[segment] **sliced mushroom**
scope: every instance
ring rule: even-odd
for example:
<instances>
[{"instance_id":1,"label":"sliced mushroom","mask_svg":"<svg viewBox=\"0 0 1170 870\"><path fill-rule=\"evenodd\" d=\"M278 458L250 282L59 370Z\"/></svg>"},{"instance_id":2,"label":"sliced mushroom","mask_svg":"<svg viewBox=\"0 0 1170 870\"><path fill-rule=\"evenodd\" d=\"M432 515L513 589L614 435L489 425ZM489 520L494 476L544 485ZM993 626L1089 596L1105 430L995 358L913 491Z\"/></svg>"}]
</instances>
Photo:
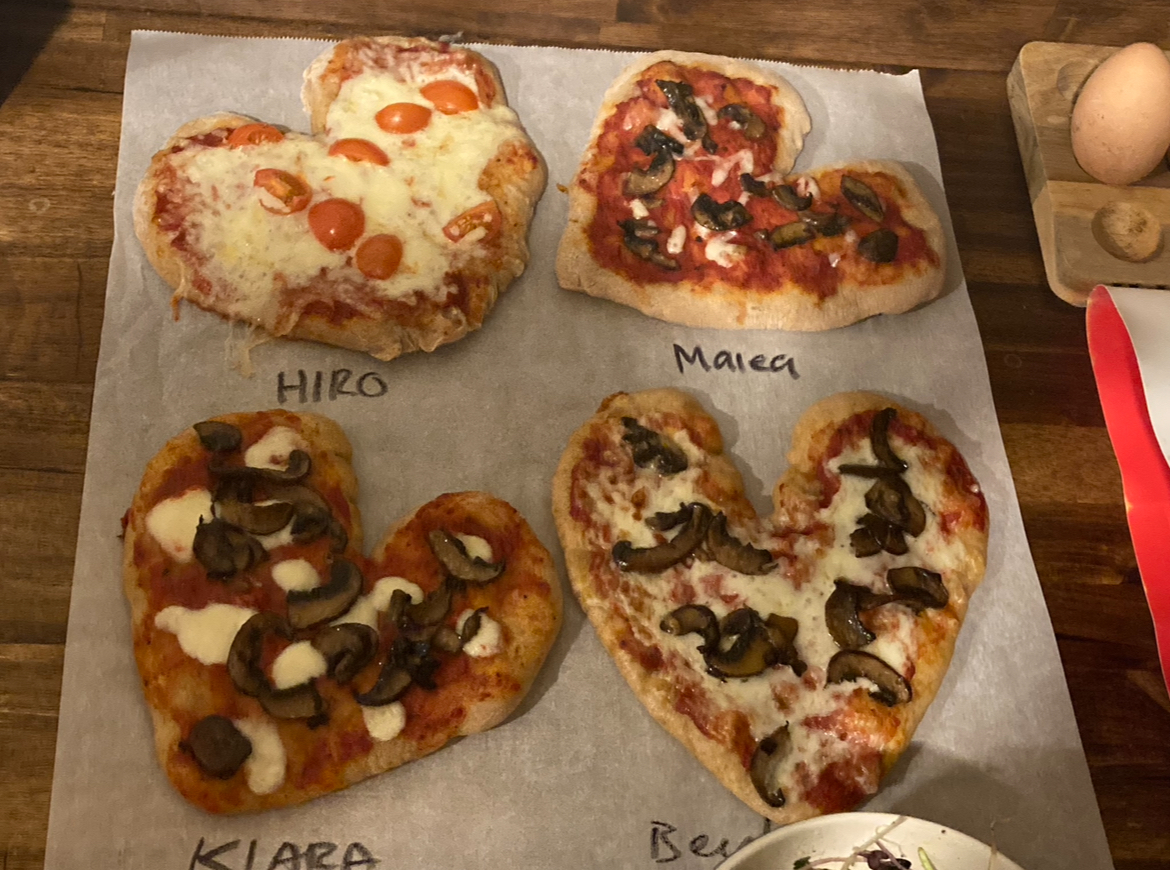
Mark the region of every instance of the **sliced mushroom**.
<instances>
[{"instance_id":1,"label":"sliced mushroom","mask_svg":"<svg viewBox=\"0 0 1170 870\"><path fill-rule=\"evenodd\" d=\"M769 187L763 182L755 178L749 173L741 173L739 179L743 190L753 196L765 196L769 195L770 191Z\"/></svg>"},{"instance_id":2,"label":"sliced mushroom","mask_svg":"<svg viewBox=\"0 0 1170 870\"><path fill-rule=\"evenodd\" d=\"M230 719L219 715L211 715L197 722L179 746L192 755L199 766L208 775L221 779L228 779L234 775L252 752L251 742L240 731Z\"/></svg>"},{"instance_id":3,"label":"sliced mushroom","mask_svg":"<svg viewBox=\"0 0 1170 870\"><path fill-rule=\"evenodd\" d=\"M452 598L451 584L445 580L435 590L427 594L420 603L407 605L402 622L404 621L412 623L416 626L436 626L445 619L450 610Z\"/></svg>"},{"instance_id":4,"label":"sliced mushroom","mask_svg":"<svg viewBox=\"0 0 1170 870\"><path fill-rule=\"evenodd\" d=\"M254 535L266 535L276 533L290 523L294 514L294 505L286 502L272 502L265 504L258 504L229 498L215 503L216 514L226 522Z\"/></svg>"},{"instance_id":5,"label":"sliced mushroom","mask_svg":"<svg viewBox=\"0 0 1170 870\"><path fill-rule=\"evenodd\" d=\"M724 106L718 110L717 117L731 121L738 125L747 139L753 141L758 140L766 134L766 127L762 119L744 104L736 103Z\"/></svg>"},{"instance_id":6,"label":"sliced mushroom","mask_svg":"<svg viewBox=\"0 0 1170 870\"><path fill-rule=\"evenodd\" d=\"M795 645L795 638L798 632L798 623L796 619L776 614L769 614L764 621L764 625L777 652L777 663L789 666L798 677L803 675L807 669L807 665L800 657Z\"/></svg>"},{"instance_id":7,"label":"sliced mushroom","mask_svg":"<svg viewBox=\"0 0 1170 870\"><path fill-rule=\"evenodd\" d=\"M839 579L835 583L834 590L826 601L825 608L825 616L826 626L837 645L842 649L857 649L865 646L874 640L875 636L862 622L860 618L862 596L870 590Z\"/></svg>"},{"instance_id":8,"label":"sliced mushroom","mask_svg":"<svg viewBox=\"0 0 1170 870\"><path fill-rule=\"evenodd\" d=\"M760 575L768 572L775 564L772 554L768 551L740 541L728 531L726 514L718 513L709 524L705 542L707 551L716 562L736 572L747 575Z\"/></svg>"},{"instance_id":9,"label":"sliced mushroom","mask_svg":"<svg viewBox=\"0 0 1170 870\"><path fill-rule=\"evenodd\" d=\"M847 201L865 216L876 222L880 223L884 217L884 208L880 198L869 185L851 176L846 175L841 178L841 191Z\"/></svg>"},{"instance_id":10,"label":"sliced mushroom","mask_svg":"<svg viewBox=\"0 0 1170 870\"><path fill-rule=\"evenodd\" d=\"M673 177L675 168L674 159L667 150L661 150L656 152L648 167L644 169L636 167L631 170L626 178L623 190L626 197L642 197L656 192L665 186Z\"/></svg>"},{"instance_id":11,"label":"sliced mushroom","mask_svg":"<svg viewBox=\"0 0 1170 870\"><path fill-rule=\"evenodd\" d=\"M686 522L690 517L690 506L686 504L681 504L679 510L657 512L645 520L647 526L656 531L664 532L674 528Z\"/></svg>"},{"instance_id":12,"label":"sliced mushroom","mask_svg":"<svg viewBox=\"0 0 1170 870\"><path fill-rule=\"evenodd\" d=\"M433 678L434 673L440 667L440 662L433 657L430 643L406 642L401 636L395 643L395 658L407 672L414 683L425 689L432 690L436 688L436 684Z\"/></svg>"},{"instance_id":13,"label":"sliced mushroom","mask_svg":"<svg viewBox=\"0 0 1170 870\"><path fill-rule=\"evenodd\" d=\"M781 206L792 211L801 212L810 208L813 202L813 198L811 194L800 195L792 185L782 184L771 188L771 195Z\"/></svg>"},{"instance_id":14,"label":"sliced mushroom","mask_svg":"<svg viewBox=\"0 0 1170 870\"><path fill-rule=\"evenodd\" d=\"M877 687L875 691L870 692L870 696L887 707L909 702L912 696L912 688L905 678L880 658L871 654L854 650L844 650L837 653L830 659L826 673L826 682L832 684L867 679Z\"/></svg>"},{"instance_id":15,"label":"sliced mushroom","mask_svg":"<svg viewBox=\"0 0 1170 870\"><path fill-rule=\"evenodd\" d=\"M303 629L335 618L348 611L362 591L364 579L357 565L347 559L336 559L331 566L329 581L311 590L292 590L287 593L288 619L294 629Z\"/></svg>"},{"instance_id":16,"label":"sliced mushroom","mask_svg":"<svg viewBox=\"0 0 1170 870\"><path fill-rule=\"evenodd\" d=\"M211 579L227 579L240 572L248 570L268 557L262 543L247 532L219 518L214 518L206 523L200 518L193 541L193 553Z\"/></svg>"},{"instance_id":17,"label":"sliced mushroom","mask_svg":"<svg viewBox=\"0 0 1170 870\"><path fill-rule=\"evenodd\" d=\"M805 212L801 213L801 219L812 227L821 237L834 237L842 234L848 229L849 221L844 217L835 211L830 213L812 212Z\"/></svg>"},{"instance_id":18,"label":"sliced mushroom","mask_svg":"<svg viewBox=\"0 0 1170 870\"><path fill-rule=\"evenodd\" d=\"M684 144L675 139L660 129L652 125L646 125L635 140L634 144L647 155L651 156L663 152L676 156L682 156L685 150Z\"/></svg>"},{"instance_id":19,"label":"sliced mushroom","mask_svg":"<svg viewBox=\"0 0 1170 870\"><path fill-rule=\"evenodd\" d=\"M880 228L864 236L858 244L858 251L861 256L872 262L880 264L893 262L897 256L899 240L898 235L892 230L885 228Z\"/></svg>"},{"instance_id":20,"label":"sliced mushroom","mask_svg":"<svg viewBox=\"0 0 1170 870\"><path fill-rule=\"evenodd\" d=\"M304 479L311 470L311 458L307 452L295 448L289 454L287 467L283 469L273 468L265 468L243 465L229 465L223 466L212 464L209 469L213 475L224 478L243 477L275 484L296 483Z\"/></svg>"},{"instance_id":21,"label":"sliced mushroom","mask_svg":"<svg viewBox=\"0 0 1170 870\"><path fill-rule=\"evenodd\" d=\"M250 617L238 630L230 646L226 665L229 676L237 689L249 697L259 697L271 688L260 664L264 641L269 634L276 634L287 639L292 637L291 627L284 618L270 611L261 611Z\"/></svg>"},{"instance_id":22,"label":"sliced mushroom","mask_svg":"<svg viewBox=\"0 0 1170 870\"><path fill-rule=\"evenodd\" d=\"M674 440L668 436L643 426L631 417L623 417L622 421L625 431L621 440L631 446L633 459L638 467L652 469L663 475L672 475L687 469L688 461L685 453Z\"/></svg>"},{"instance_id":23,"label":"sliced mushroom","mask_svg":"<svg viewBox=\"0 0 1170 870\"><path fill-rule=\"evenodd\" d=\"M900 478L878 479L866 493L865 500L866 506L872 513L904 530L912 536L916 536L922 532L925 526L925 512L920 502L914 497L905 481Z\"/></svg>"},{"instance_id":24,"label":"sliced mushroom","mask_svg":"<svg viewBox=\"0 0 1170 870\"><path fill-rule=\"evenodd\" d=\"M741 608L727 615L720 624L721 644L704 650L704 658L709 674L720 679L750 677L758 674L777 663L779 655L763 622L758 614L749 608ZM724 650L721 643L729 637L736 639Z\"/></svg>"},{"instance_id":25,"label":"sliced mushroom","mask_svg":"<svg viewBox=\"0 0 1170 870\"><path fill-rule=\"evenodd\" d=\"M355 693L354 698L357 703L363 706L382 706L395 702L404 694L411 684L412 680L410 674L397 662L393 656L388 656L383 664L376 682L369 691L362 693Z\"/></svg>"},{"instance_id":26,"label":"sliced mushroom","mask_svg":"<svg viewBox=\"0 0 1170 870\"><path fill-rule=\"evenodd\" d=\"M211 452L220 453L229 453L239 449L242 442L242 432L238 427L221 421L209 420L194 424L193 428L197 434L203 447Z\"/></svg>"},{"instance_id":27,"label":"sliced mushroom","mask_svg":"<svg viewBox=\"0 0 1170 870\"><path fill-rule=\"evenodd\" d=\"M432 551L449 575L463 581L478 584L486 583L498 578L505 568L505 562L490 563L478 557L473 558L469 556L463 543L458 537L441 529L433 529L428 533L427 540Z\"/></svg>"},{"instance_id":28,"label":"sliced mushroom","mask_svg":"<svg viewBox=\"0 0 1170 870\"><path fill-rule=\"evenodd\" d=\"M806 223L799 220L778 226L764 234L765 239L775 251L807 243L815 239L817 233Z\"/></svg>"},{"instance_id":29,"label":"sliced mushroom","mask_svg":"<svg viewBox=\"0 0 1170 870\"><path fill-rule=\"evenodd\" d=\"M692 204L691 213L697 223L710 230L720 232L737 228L751 222L751 216L744 205L735 200L731 200L721 203L706 193L701 193Z\"/></svg>"},{"instance_id":30,"label":"sliced mushroom","mask_svg":"<svg viewBox=\"0 0 1170 870\"><path fill-rule=\"evenodd\" d=\"M275 718L282 719L312 719L323 716L325 712L325 702L313 684L309 682L284 689L267 689L257 698L265 711Z\"/></svg>"},{"instance_id":31,"label":"sliced mushroom","mask_svg":"<svg viewBox=\"0 0 1170 870\"><path fill-rule=\"evenodd\" d=\"M640 573L660 573L684 560L693 553L704 540L711 513L708 507L700 503L694 503L690 506L691 514L687 523L671 540L659 545L645 548L634 548L629 541L619 541L613 548L613 559L622 570Z\"/></svg>"},{"instance_id":32,"label":"sliced mushroom","mask_svg":"<svg viewBox=\"0 0 1170 870\"><path fill-rule=\"evenodd\" d=\"M309 543L328 533L342 536L341 546L334 546L335 553L344 550L347 537L343 528L334 518L328 503L316 490L302 483L293 483L269 482L262 488L272 501L290 503L293 507L291 532L294 543Z\"/></svg>"},{"instance_id":33,"label":"sliced mushroom","mask_svg":"<svg viewBox=\"0 0 1170 870\"><path fill-rule=\"evenodd\" d=\"M761 740L754 751L750 766L750 779L760 797L770 807L781 807L785 805L785 796L777 781L779 768L791 752L792 742L787 723Z\"/></svg>"},{"instance_id":34,"label":"sliced mushroom","mask_svg":"<svg viewBox=\"0 0 1170 870\"><path fill-rule=\"evenodd\" d=\"M883 550L893 555L903 555L908 552L908 546L906 542L903 529L872 513L866 513L861 519L859 528L853 532L850 539L854 554L860 557L871 556Z\"/></svg>"},{"instance_id":35,"label":"sliced mushroom","mask_svg":"<svg viewBox=\"0 0 1170 870\"><path fill-rule=\"evenodd\" d=\"M411 606L411 598L409 594L402 589L393 589L386 613L387 620L394 625L398 625L405 615L407 607Z\"/></svg>"},{"instance_id":36,"label":"sliced mushroom","mask_svg":"<svg viewBox=\"0 0 1170 870\"><path fill-rule=\"evenodd\" d=\"M479 631L482 621L483 615L487 609L486 607L481 607L472 612L464 621L463 625L459 633L460 646L464 645L470 641Z\"/></svg>"},{"instance_id":37,"label":"sliced mushroom","mask_svg":"<svg viewBox=\"0 0 1170 870\"><path fill-rule=\"evenodd\" d=\"M444 624L438 626L431 640L432 647L444 652L453 653L460 652L465 642L462 638L459 632L450 626Z\"/></svg>"},{"instance_id":38,"label":"sliced mushroom","mask_svg":"<svg viewBox=\"0 0 1170 870\"><path fill-rule=\"evenodd\" d=\"M906 566L892 569L887 572L886 578L891 588L899 597L917 599L926 607L935 608L945 608L949 601L949 594L940 574L920 567Z\"/></svg>"},{"instance_id":39,"label":"sliced mushroom","mask_svg":"<svg viewBox=\"0 0 1170 870\"><path fill-rule=\"evenodd\" d=\"M674 610L660 621L660 629L668 634L682 636L691 633L698 633L702 639L700 651L707 647L712 649L718 647L720 634L718 620L710 608L704 605L688 604Z\"/></svg>"},{"instance_id":40,"label":"sliced mushroom","mask_svg":"<svg viewBox=\"0 0 1170 870\"><path fill-rule=\"evenodd\" d=\"M311 643L323 656L327 665L327 674L341 684L349 683L374 657L377 651L379 639L378 632L364 623L344 623L336 625L328 626L316 634Z\"/></svg>"},{"instance_id":41,"label":"sliced mushroom","mask_svg":"<svg viewBox=\"0 0 1170 870\"><path fill-rule=\"evenodd\" d=\"M838 468L838 473L872 479L896 477L899 472L897 468L884 465L869 465L857 463L843 463Z\"/></svg>"},{"instance_id":42,"label":"sliced mushroom","mask_svg":"<svg viewBox=\"0 0 1170 870\"><path fill-rule=\"evenodd\" d=\"M889 441L889 426L896 416L896 410L890 406L877 412L871 421L870 434L871 445L879 464L894 469L900 472L907 470L908 464L895 454Z\"/></svg>"},{"instance_id":43,"label":"sliced mushroom","mask_svg":"<svg viewBox=\"0 0 1170 870\"><path fill-rule=\"evenodd\" d=\"M686 83L666 80L656 80L657 84L666 97L670 107L680 119L682 131L688 140L705 139L707 135L707 125L704 115L694 100L692 86Z\"/></svg>"},{"instance_id":44,"label":"sliced mushroom","mask_svg":"<svg viewBox=\"0 0 1170 870\"><path fill-rule=\"evenodd\" d=\"M620 226L624 229L623 244L631 253L642 259L669 270L677 270L680 266L678 261L666 256L660 252L656 238L657 228L649 225L643 221L628 220L620 222ZM648 229L652 234L646 235Z\"/></svg>"}]
</instances>

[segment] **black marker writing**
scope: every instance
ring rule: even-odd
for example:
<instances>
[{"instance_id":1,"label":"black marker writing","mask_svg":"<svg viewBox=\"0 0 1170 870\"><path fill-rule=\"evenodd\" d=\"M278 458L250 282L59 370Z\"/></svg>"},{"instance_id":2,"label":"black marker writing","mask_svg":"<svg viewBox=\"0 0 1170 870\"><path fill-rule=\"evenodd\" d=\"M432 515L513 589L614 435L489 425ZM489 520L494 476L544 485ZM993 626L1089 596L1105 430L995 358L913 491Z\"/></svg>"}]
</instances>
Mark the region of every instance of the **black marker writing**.
<instances>
[{"instance_id":1,"label":"black marker writing","mask_svg":"<svg viewBox=\"0 0 1170 870\"><path fill-rule=\"evenodd\" d=\"M286 841L281 843L267 860L262 857L258 860L258 840L251 840L245 855L234 854L240 845L240 840L233 840L211 848L206 845L205 839L201 838L196 846L189 865L188 870L288 870L354 870L358 868L375 867L379 862L361 842L355 842L347 845L339 861L335 859L329 860L339 848L337 844L330 842L312 842L302 851L296 843Z\"/></svg>"},{"instance_id":2,"label":"black marker writing","mask_svg":"<svg viewBox=\"0 0 1170 870\"><path fill-rule=\"evenodd\" d=\"M337 369L330 372L318 371L310 373L300 369L293 373L279 372L277 378L277 401L282 405L294 398L300 404L333 401L343 397L359 396L366 398L379 398L387 393L388 385L378 372L370 371L357 375L350 369Z\"/></svg>"},{"instance_id":3,"label":"black marker writing","mask_svg":"<svg viewBox=\"0 0 1170 870\"><path fill-rule=\"evenodd\" d=\"M746 358L744 353L727 350L719 350L709 359L702 347L696 344L691 352L675 343L673 349L676 364L680 373L684 373L687 367L698 366L707 372L713 371L777 373L787 371L792 380L800 378L795 366L795 359L785 354L756 354Z\"/></svg>"},{"instance_id":4,"label":"black marker writing","mask_svg":"<svg viewBox=\"0 0 1170 870\"><path fill-rule=\"evenodd\" d=\"M770 820L764 819L762 833L745 837L733 848L729 838L720 838L717 845L711 846L712 838L708 834L700 833L691 838L687 844L687 850L696 857L725 859L758 837L772 829ZM671 837L680 834L679 829L667 822L654 820L651 823L651 859L657 863L671 863L683 857L683 852ZM677 837L680 843L685 835Z\"/></svg>"}]
</instances>

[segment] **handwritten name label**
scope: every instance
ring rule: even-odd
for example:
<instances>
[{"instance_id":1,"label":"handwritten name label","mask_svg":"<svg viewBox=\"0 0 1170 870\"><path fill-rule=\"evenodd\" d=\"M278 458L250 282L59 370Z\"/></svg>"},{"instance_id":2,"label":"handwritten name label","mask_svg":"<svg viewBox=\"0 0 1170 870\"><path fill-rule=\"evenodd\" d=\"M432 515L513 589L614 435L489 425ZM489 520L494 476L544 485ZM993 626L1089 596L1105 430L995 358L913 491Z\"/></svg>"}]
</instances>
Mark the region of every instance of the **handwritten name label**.
<instances>
[{"instance_id":1,"label":"handwritten name label","mask_svg":"<svg viewBox=\"0 0 1170 870\"><path fill-rule=\"evenodd\" d=\"M379 863L367 847L358 842L350 843L343 848L333 842L312 842L302 849L295 843L284 841L269 855L269 849L261 848L258 840L252 839L245 848L241 846L242 841L238 839L212 846L201 837L189 862L188 870L283 870L351 870L355 868L373 867Z\"/></svg>"},{"instance_id":2,"label":"handwritten name label","mask_svg":"<svg viewBox=\"0 0 1170 870\"><path fill-rule=\"evenodd\" d=\"M689 838L675 826L667 822L655 820L651 821L650 856L655 863L670 863L678 860L688 853L701 858L716 858L722 861L758 837L770 831L772 826L770 820L764 818L762 831L758 834L745 836L734 847L731 840L724 837L717 840L707 833L698 833Z\"/></svg>"},{"instance_id":3,"label":"handwritten name label","mask_svg":"<svg viewBox=\"0 0 1170 870\"><path fill-rule=\"evenodd\" d=\"M282 405L294 400L299 404L333 401L345 397L379 398L388 392L388 384L378 372L370 371L359 373L343 368L327 372L319 370L311 372L299 369L294 373L278 372L276 389L278 403Z\"/></svg>"},{"instance_id":4,"label":"handwritten name label","mask_svg":"<svg viewBox=\"0 0 1170 870\"><path fill-rule=\"evenodd\" d=\"M685 373L687 368L697 366L708 372L713 371L773 373L787 372L793 381L801 376L797 371L794 358L784 354L757 353L748 357L742 352L721 349L710 353L697 344L691 351L676 343L673 347L675 361L680 373Z\"/></svg>"}]
</instances>

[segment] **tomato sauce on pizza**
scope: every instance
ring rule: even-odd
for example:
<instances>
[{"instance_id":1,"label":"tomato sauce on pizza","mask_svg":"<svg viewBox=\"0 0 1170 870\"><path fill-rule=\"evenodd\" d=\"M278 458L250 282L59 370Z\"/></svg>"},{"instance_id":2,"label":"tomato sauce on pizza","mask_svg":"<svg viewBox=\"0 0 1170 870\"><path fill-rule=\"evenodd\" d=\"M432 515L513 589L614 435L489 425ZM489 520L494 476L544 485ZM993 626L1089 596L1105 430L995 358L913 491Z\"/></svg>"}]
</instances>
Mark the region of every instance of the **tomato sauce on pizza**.
<instances>
[{"instance_id":1,"label":"tomato sauce on pizza","mask_svg":"<svg viewBox=\"0 0 1170 870\"><path fill-rule=\"evenodd\" d=\"M816 404L799 422L789 470L775 491L773 517L758 519L744 498L741 477L725 456L712 419L686 393L664 389L611 396L571 438L554 481L554 512L573 588L619 669L652 715L752 809L782 823L851 807L870 794L907 744L943 678L970 595L982 580L987 538L987 506L978 485L955 448L922 417L872 394L842 394Z\"/></svg>"}]
</instances>

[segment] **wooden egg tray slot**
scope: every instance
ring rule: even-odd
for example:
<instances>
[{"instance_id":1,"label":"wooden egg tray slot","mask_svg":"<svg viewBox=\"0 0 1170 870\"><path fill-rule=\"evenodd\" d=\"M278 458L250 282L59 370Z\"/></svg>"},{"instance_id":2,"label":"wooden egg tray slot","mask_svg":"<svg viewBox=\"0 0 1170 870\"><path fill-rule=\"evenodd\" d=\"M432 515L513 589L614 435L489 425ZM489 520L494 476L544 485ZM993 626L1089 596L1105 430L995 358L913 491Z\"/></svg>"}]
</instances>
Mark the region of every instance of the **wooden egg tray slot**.
<instances>
[{"instance_id":1,"label":"wooden egg tray slot","mask_svg":"<svg viewBox=\"0 0 1170 870\"><path fill-rule=\"evenodd\" d=\"M1048 281L1052 290L1063 300L1082 307L1095 284L1170 289L1170 246L1164 239L1170 225L1170 170L1164 162L1150 177L1127 187L1099 183L1080 168L1073 155L1070 138L1070 118L1073 105L1083 83L1100 62L1117 51L1118 47L1039 42L1030 42L1022 48L1007 80L1008 96L1030 194ZM1133 253L1133 229L1142 226L1157 242L1148 246L1142 260Z\"/></svg>"}]
</instances>

